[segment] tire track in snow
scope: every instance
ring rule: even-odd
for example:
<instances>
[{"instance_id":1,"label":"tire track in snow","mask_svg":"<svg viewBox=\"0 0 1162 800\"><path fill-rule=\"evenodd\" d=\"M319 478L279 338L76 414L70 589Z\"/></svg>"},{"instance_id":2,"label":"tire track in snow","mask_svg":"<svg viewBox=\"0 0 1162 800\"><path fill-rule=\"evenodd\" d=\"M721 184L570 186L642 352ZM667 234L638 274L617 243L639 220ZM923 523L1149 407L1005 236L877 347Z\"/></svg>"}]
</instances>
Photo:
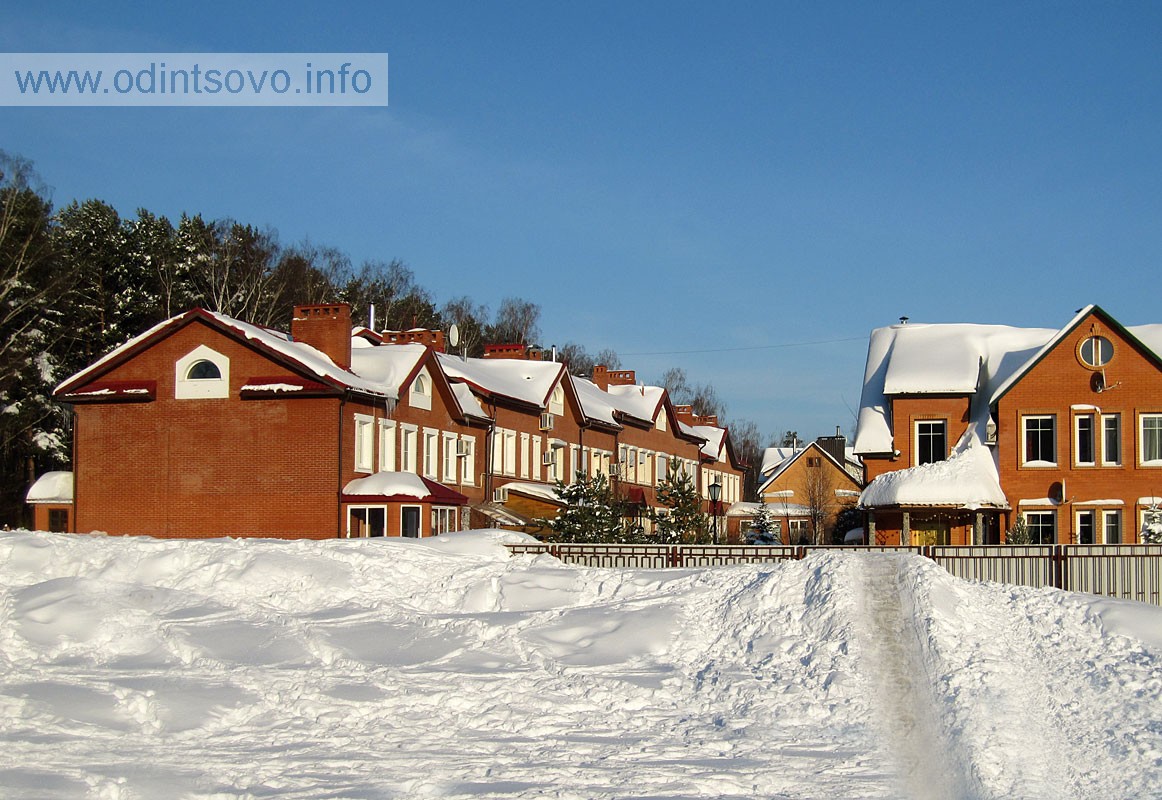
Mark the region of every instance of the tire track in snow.
<instances>
[{"instance_id":1,"label":"tire track in snow","mask_svg":"<svg viewBox=\"0 0 1162 800\"><path fill-rule=\"evenodd\" d=\"M959 757L954 753L935 711L935 697L931 687L933 679L926 668L912 603L904 601L900 572L905 556L869 553L855 559L862 579L863 613L863 648L865 667L885 745L899 768L903 791L912 798L972 798Z\"/></svg>"}]
</instances>

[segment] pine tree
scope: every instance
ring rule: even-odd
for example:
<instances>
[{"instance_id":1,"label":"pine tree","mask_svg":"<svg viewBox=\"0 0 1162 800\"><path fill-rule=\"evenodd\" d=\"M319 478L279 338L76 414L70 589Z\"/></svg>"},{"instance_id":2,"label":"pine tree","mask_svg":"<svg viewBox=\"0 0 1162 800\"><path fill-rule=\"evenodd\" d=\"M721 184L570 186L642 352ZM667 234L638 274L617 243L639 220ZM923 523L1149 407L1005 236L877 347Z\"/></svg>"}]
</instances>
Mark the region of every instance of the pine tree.
<instances>
[{"instance_id":1,"label":"pine tree","mask_svg":"<svg viewBox=\"0 0 1162 800\"><path fill-rule=\"evenodd\" d=\"M702 508L702 499L687 472L679 468L678 463L672 462L667 474L657 487L657 500L665 508L664 512L653 509L649 512L655 527L655 539L665 543L707 543L710 539L707 520Z\"/></svg>"},{"instance_id":2,"label":"pine tree","mask_svg":"<svg viewBox=\"0 0 1162 800\"><path fill-rule=\"evenodd\" d=\"M579 472L573 482L569 484L557 480L556 490L559 497L566 505L555 519L539 521L551 530L553 539L562 542L619 542L624 540L621 505L605 475L600 473L590 478Z\"/></svg>"},{"instance_id":3,"label":"pine tree","mask_svg":"<svg viewBox=\"0 0 1162 800\"><path fill-rule=\"evenodd\" d=\"M747 538L747 544L781 544L780 536L776 532L777 523L771 507L765 503L761 503L752 517L750 533Z\"/></svg>"}]
</instances>

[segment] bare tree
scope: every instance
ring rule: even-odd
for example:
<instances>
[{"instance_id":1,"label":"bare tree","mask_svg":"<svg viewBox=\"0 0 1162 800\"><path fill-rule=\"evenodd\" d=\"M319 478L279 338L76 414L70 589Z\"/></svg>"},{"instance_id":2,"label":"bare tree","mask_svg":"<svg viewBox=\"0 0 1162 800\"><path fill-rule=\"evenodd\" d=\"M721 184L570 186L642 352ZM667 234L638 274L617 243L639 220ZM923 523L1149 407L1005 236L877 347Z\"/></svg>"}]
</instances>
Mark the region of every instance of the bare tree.
<instances>
[{"instance_id":1,"label":"bare tree","mask_svg":"<svg viewBox=\"0 0 1162 800\"><path fill-rule=\"evenodd\" d=\"M488 341L497 344L534 344L540 337L539 323L541 308L536 304L513 297L508 297L502 300L494 321L488 332Z\"/></svg>"},{"instance_id":2,"label":"bare tree","mask_svg":"<svg viewBox=\"0 0 1162 800\"><path fill-rule=\"evenodd\" d=\"M823 465L821 457L813 457L807 454L803 457L807 460L803 485L806 502L810 515L812 528L811 535L814 544L820 544L824 542L837 508L836 491L837 485L833 473Z\"/></svg>"}]
</instances>

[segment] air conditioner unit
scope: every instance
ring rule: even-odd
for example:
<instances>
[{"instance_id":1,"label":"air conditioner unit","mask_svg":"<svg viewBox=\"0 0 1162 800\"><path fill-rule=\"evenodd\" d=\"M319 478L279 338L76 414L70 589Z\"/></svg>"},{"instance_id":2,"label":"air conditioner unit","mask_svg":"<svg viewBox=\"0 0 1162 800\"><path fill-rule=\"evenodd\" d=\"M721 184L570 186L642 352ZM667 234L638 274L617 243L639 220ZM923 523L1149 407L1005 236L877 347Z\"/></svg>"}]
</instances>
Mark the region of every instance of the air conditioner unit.
<instances>
[{"instance_id":1,"label":"air conditioner unit","mask_svg":"<svg viewBox=\"0 0 1162 800\"><path fill-rule=\"evenodd\" d=\"M622 465L619 463L614 463L609 465L609 473L610 477L619 478L622 476Z\"/></svg>"},{"instance_id":2,"label":"air conditioner unit","mask_svg":"<svg viewBox=\"0 0 1162 800\"><path fill-rule=\"evenodd\" d=\"M503 503L507 502L510 493L506 487L495 488L493 492L493 502L498 503Z\"/></svg>"},{"instance_id":3,"label":"air conditioner unit","mask_svg":"<svg viewBox=\"0 0 1162 800\"><path fill-rule=\"evenodd\" d=\"M463 440L458 440L456 443L456 455L459 457L465 457L471 454L470 442Z\"/></svg>"},{"instance_id":4,"label":"air conditioner unit","mask_svg":"<svg viewBox=\"0 0 1162 800\"><path fill-rule=\"evenodd\" d=\"M544 453L542 456L542 465L547 466L552 466L555 462L555 457L553 453Z\"/></svg>"},{"instance_id":5,"label":"air conditioner unit","mask_svg":"<svg viewBox=\"0 0 1162 800\"><path fill-rule=\"evenodd\" d=\"M539 429L542 431L550 431L554 429L554 414L546 412L540 415L540 422Z\"/></svg>"}]
</instances>

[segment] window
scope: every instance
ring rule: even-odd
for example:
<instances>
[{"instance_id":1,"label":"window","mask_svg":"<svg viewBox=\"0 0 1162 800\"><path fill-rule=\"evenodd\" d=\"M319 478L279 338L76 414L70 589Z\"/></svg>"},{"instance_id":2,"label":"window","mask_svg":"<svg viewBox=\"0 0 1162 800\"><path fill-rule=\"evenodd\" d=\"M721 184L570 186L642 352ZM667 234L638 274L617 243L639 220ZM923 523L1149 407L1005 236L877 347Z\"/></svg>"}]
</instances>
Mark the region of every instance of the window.
<instances>
[{"instance_id":1,"label":"window","mask_svg":"<svg viewBox=\"0 0 1162 800\"><path fill-rule=\"evenodd\" d=\"M354 469L358 472L372 472L374 468L374 444L375 422L372 417L356 414L355 419L355 458Z\"/></svg>"},{"instance_id":2,"label":"window","mask_svg":"<svg viewBox=\"0 0 1162 800\"><path fill-rule=\"evenodd\" d=\"M1025 465L1046 466L1056 466L1055 429L1055 417L1048 415L1043 416L1029 416L1023 417L1024 439L1025 446L1024 453L1024 461Z\"/></svg>"},{"instance_id":3,"label":"window","mask_svg":"<svg viewBox=\"0 0 1162 800\"><path fill-rule=\"evenodd\" d=\"M530 478L530 435L527 433L520 433L520 477L525 478Z\"/></svg>"},{"instance_id":4,"label":"window","mask_svg":"<svg viewBox=\"0 0 1162 800\"><path fill-rule=\"evenodd\" d=\"M379 436L379 467L380 471L394 471L396 462L396 443L395 424L392 420L379 420L380 425Z\"/></svg>"},{"instance_id":5,"label":"window","mask_svg":"<svg viewBox=\"0 0 1162 800\"><path fill-rule=\"evenodd\" d=\"M210 361L206 360L198 360L191 365L186 376L186 380L221 380L222 377L221 372L217 365Z\"/></svg>"},{"instance_id":6,"label":"window","mask_svg":"<svg viewBox=\"0 0 1162 800\"><path fill-rule=\"evenodd\" d=\"M401 506L401 536L408 538L418 538L422 535L421 526L421 507L417 506Z\"/></svg>"},{"instance_id":7,"label":"window","mask_svg":"<svg viewBox=\"0 0 1162 800\"><path fill-rule=\"evenodd\" d=\"M503 472L507 475L515 475L517 470L516 456L517 436L515 431L503 431Z\"/></svg>"},{"instance_id":8,"label":"window","mask_svg":"<svg viewBox=\"0 0 1162 800\"><path fill-rule=\"evenodd\" d=\"M1052 511L1031 511L1024 514L1031 544L1042 544L1047 545L1056 544L1057 540L1056 533L1056 514Z\"/></svg>"},{"instance_id":9,"label":"window","mask_svg":"<svg viewBox=\"0 0 1162 800\"><path fill-rule=\"evenodd\" d=\"M789 543L793 545L809 543L809 536L807 520L799 519L788 520Z\"/></svg>"},{"instance_id":10,"label":"window","mask_svg":"<svg viewBox=\"0 0 1162 800\"><path fill-rule=\"evenodd\" d=\"M443 438L443 447L442 480L447 483L457 483L457 442L455 434L444 433Z\"/></svg>"},{"instance_id":11,"label":"window","mask_svg":"<svg viewBox=\"0 0 1162 800\"><path fill-rule=\"evenodd\" d=\"M412 384L409 394L409 402L412 407L427 410L431 410L432 406L432 380L425 367L416 377Z\"/></svg>"},{"instance_id":12,"label":"window","mask_svg":"<svg viewBox=\"0 0 1162 800\"><path fill-rule=\"evenodd\" d=\"M347 537L352 538L381 537L385 535L386 529L386 506L373 506L371 507L350 507L348 514Z\"/></svg>"},{"instance_id":13,"label":"window","mask_svg":"<svg viewBox=\"0 0 1162 800\"><path fill-rule=\"evenodd\" d=\"M1142 465L1155 466L1162 466L1162 414L1143 414L1140 418L1140 457Z\"/></svg>"},{"instance_id":14,"label":"window","mask_svg":"<svg viewBox=\"0 0 1162 800\"><path fill-rule=\"evenodd\" d=\"M1075 417L1075 463L1083 466L1096 464L1095 445L1095 420L1093 414L1080 414Z\"/></svg>"},{"instance_id":15,"label":"window","mask_svg":"<svg viewBox=\"0 0 1162 800\"><path fill-rule=\"evenodd\" d=\"M947 457L947 423L943 420L920 420L915 423L916 433L916 465L944 461Z\"/></svg>"},{"instance_id":16,"label":"window","mask_svg":"<svg viewBox=\"0 0 1162 800\"><path fill-rule=\"evenodd\" d=\"M821 467L821 457L808 457L806 460L808 467L812 468L816 468ZM921 462L924 463L930 463L928 462Z\"/></svg>"},{"instance_id":17,"label":"window","mask_svg":"<svg viewBox=\"0 0 1162 800\"><path fill-rule=\"evenodd\" d=\"M1081 341L1078 352L1080 360L1087 366L1095 369L1105 366L1113 357L1113 345L1110 340L1102 336L1091 336Z\"/></svg>"},{"instance_id":18,"label":"window","mask_svg":"<svg viewBox=\"0 0 1162 800\"><path fill-rule=\"evenodd\" d=\"M51 532L67 532L69 525L69 513L67 509L48 509L48 530Z\"/></svg>"},{"instance_id":19,"label":"window","mask_svg":"<svg viewBox=\"0 0 1162 800\"><path fill-rule=\"evenodd\" d=\"M406 426L400 425L400 471L417 473L417 451L418 429L413 426Z\"/></svg>"},{"instance_id":20,"label":"window","mask_svg":"<svg viewBox=\"0 0 1162 800\"><path fill-rule=\"evenodd\" d=\"M424 475L430 478L436 479L440 453L438 432L430 429L424 429L424 451L423 455Z\"/></svg>"},{"instance_id":21,"label":"window","mask_svg":"<svg viewBox=\"0 0 1162 800\"><path fill-rule=\"evenodd\" d=\"M532 436L532 447L530 460L531 464L531 475L533 479L540 481L543 475L542 454L542 438L539 436Z\"/></svg>"},{"instance_id":22,"label":"window","mask_svg":"<svg viewBox=\"0 0 1162 800\"><path fill-rule=\"evenodd\" d=\"M1120 415L1116 414L1102 415L1102 450L1103 464L1110 466L1116 466L1122 464L1121 450Z\"/></svg>"},{"instance_id":23,"label":"window","mask_svg":"<svg viewBox=\"0 0 1162 800\"><path fill-rule=\"evenodd\" d=\"M656 483L659 484L667 478L669 468L668 461L668 456L664 454L658 454L656 457Z\"/></svg>"},{"instance_id":24,"label":"window","mask_svg":"<svg viewBox=\"0 0 1162 800\"><path fill-rule=\"evenodd\" d=\"M475 439L470 437L465 437L460 440L461 444L461 451L465 454L460 457L461 483L468 486L475 486Z\"/></svg>"},{"instance_id":25,"label":"window","mask_svg":"<svg viewBox=\"0 0 1162 800\"><path fill-rule=\"evenodd\" d=\"M229 359L204 345L200 345L175 363L175 399L196 399L225 398L229 396Z\"/></svg>"},{"instance_id":26,"label":"window","mask_svg":"<svg viewBox=\"0 0 1162 800\"><path fill-rule=\"evenodd\" d=\"M1118 544L1122 543L1122 512L1119 510L1108 510L1102 512L1103 517L1104 539L1104 544Z\"/></svg>"},{"instance_id":27,"label":"window","mask_svg":"<svg viewBox=\"0 0 1162 800\"><path fill-rule=\"evenodd\" d=\"M1083 511L1077 513L1077 540L1079 544L1090 545L1095 543L1095 511Z\"/></svg>"},{"instance_id":28,"label":"window","mask_svg":"<svg viewBox=\"0 0 1162 800\"><path fill-rule=\"evenodd\" d=\"M431 522L430 531L433 535L438 534L456 531L457 511L456 507L433 507L431 511Z\"/></svg>"},{"instance_id":29,"label":"window","mask_svg":"<svg viewBox=\"0 0 1162 800\"><path fill-rule=\"evenodd\" d=\"M564 416L564 390L560 383L553 389L549 405L549 412L558 416Z\"/></svg>"}]
</instances>

